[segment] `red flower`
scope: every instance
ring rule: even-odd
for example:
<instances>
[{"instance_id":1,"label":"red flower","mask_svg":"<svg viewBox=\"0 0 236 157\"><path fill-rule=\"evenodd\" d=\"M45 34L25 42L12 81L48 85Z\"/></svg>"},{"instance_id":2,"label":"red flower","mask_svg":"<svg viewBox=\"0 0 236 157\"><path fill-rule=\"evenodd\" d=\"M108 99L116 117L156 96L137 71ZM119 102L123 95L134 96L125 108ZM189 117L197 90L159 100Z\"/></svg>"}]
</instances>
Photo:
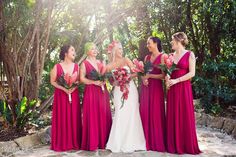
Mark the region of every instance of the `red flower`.
<instances>
[{"instance_id":1,"label":"red flower","mask_svg":"<svg viewBox=\"0 0 236 157\"><path fill-rule=\"evenodd\" d=\"M129 74L127 69L123 68L118 68L113 72L114 76L115 80L116 80L119 87L120 87L120 90L123 94L122 95L122 102L123 102L121 107L123 106L124 100L127 100L128 98L129 89L128 86L129 88L129 83L131 80L130 74Z\"/></svg>"},{"instance_id":2,"label":"red flower","mask_svg":"<svg viewBox=\"0 0 236 157\"><path fill-rule=\"evenodd\" d=\"M69 87L71 87L73 83L75 83L77 80L77 72L73 73L72 75L69 75L67 72L64 76L64 79Z\"/></svg>"}]
</instances>

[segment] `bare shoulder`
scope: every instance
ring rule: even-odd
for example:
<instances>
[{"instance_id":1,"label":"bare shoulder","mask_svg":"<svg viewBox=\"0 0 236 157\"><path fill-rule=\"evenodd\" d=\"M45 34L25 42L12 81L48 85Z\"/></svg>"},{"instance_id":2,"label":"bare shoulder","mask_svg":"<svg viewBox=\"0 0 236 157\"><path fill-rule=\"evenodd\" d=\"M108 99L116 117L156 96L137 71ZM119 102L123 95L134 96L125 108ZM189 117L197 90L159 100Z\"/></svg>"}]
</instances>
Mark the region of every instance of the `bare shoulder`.
<instances>
[{"instance_id":1,"label":"bare shoulder","mask_svg":"<svg viewBox=\"0 0 236 157\"><path fill-rule=\"evenodd\" d=\"M79 65L81 66L79 67L84 69L85 67L85 63L83 62Z\"/></svg>"},{"instance_id":2,"label":"bare shoulder","mask_svg":"<svg viewBox=\"0 0 236 157\"><path fill-rule=\"evenodd\" d=\"M58 63L54 65L51 71L54 71L54 73L57 69L57 67L59 63Z\"/></svg>"},{"instance_id":3,"label":"bare shoulder","mask_svg":"<svg viewBox=\"0 0 236 157\"><path fill-rule=\"evenodd\" d=\"M195 55L192 51L188 51L190 52L190 59L194 60L195 62L196 58Z\"/></svg>"},{"instance_id":4,"label":"bare shoulder","mask_svg":"<svg viewBox=\"0 0 236 157\"><path fill-rule=\"evenodd\" d=\"M111 62L107 64L106 67L107 71L111 71L115 66L115 63L113 62Z\"/></svg>"},{"instance_id":5,"label":"bare shoulder","mask_svg":"<svg viewBox=\"0 0 236 157\"><path fill-rule=\"evenodd\" d=\"M57 67L59 63L57 63L57 65L56 63L52 69L51 68L50 74L51 76L55 76L57 72Z\"/></svg>"},{"instance_id":6,"label":"bare shoulder","mask_svg":"<svg viewBox=\"0 0 236 157\"><path fill-rule=\"evenodd\" d=\"M129 58L125 57L125 61L127 65L128 63L128 65L133 63Z\"/></svg>"}]
</instances>

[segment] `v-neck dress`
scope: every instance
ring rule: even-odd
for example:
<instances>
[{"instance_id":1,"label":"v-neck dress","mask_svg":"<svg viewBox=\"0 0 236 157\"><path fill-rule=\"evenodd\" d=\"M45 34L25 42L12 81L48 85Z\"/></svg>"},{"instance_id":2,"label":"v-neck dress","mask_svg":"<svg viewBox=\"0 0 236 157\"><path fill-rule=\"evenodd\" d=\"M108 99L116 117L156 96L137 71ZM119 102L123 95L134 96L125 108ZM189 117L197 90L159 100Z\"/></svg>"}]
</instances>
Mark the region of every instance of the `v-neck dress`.
<instances>
[{"instance_id":1,"label":"v-neck dress","mask_svg":"<svg viewBox=\"0 0 236 157\"><path fill-rule=\"evenodd\" d=\"M111 115L110 104L109 94L105 85L104 92L101 87L91 84L87 84L89 85L85 85L83 99L83 121L82 144L81 148L82 150L86 150L93 151L97 149L105 149L106 144L108 139L111 127L112 121ZM82 63L84 63L86 70L86 76L89 80L89 76L92 70L96 70L92 64L88 61L86 60Z\"/></svg>"}]
</instances>

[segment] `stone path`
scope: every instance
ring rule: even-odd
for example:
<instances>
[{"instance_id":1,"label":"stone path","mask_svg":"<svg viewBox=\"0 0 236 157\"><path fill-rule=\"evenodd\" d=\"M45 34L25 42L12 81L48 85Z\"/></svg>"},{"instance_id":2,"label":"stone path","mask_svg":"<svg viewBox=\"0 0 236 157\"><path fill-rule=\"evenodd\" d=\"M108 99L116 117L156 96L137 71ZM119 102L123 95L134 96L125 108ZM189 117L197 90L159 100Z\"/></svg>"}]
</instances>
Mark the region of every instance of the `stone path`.
<instances>
[{"instance_id":1,"label":"stone path","mask_svg":"<svg viewBox=\"0 0 236 157\"><path fill-rule=\"evenodd\" d=\"M106 150L100 150L92 152L84 151L71 151L67 152L59 153L49 150L49 145L39 146L35 148L27 150L22 150L18 151L13 154L9 153L10 154L3 154L3 156L14 157L91 157L145 157L172 157L176 156L183 157L218 157L222 156L229 157L236 157L236 140L232 139L231 137L216 130L210 129L211 128L198 127L197 131L200 148L203 152L202 154L198 155L176 155L165 153L153 152L151 151L147 152L143 151L132 153L111 153L110 151Z\"/></svg>"}]
</instances>

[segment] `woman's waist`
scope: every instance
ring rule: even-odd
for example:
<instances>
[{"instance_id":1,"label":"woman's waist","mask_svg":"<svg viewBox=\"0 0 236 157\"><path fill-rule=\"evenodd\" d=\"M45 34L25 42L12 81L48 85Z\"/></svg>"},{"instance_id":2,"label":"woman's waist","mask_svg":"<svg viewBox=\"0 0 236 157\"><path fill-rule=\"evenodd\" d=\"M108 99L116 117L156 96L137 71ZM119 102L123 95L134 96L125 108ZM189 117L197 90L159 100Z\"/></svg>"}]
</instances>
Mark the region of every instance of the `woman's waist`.
<instances>
[{"instance_id":1,"label":"woman's waist","mask_svg":"<svg viewBox=\"0 0 236 157\"><path fill-rule=\"evenodd\" d=\"M65 91L61 89L57 88L54 88L54 93L65 93ZM78 88L77 88L72 92L74 93L75 92L79 92ZM68 90L70 90L69 88ZM71 89L72 89L72 88L71 87Z\"/></svg>"},{"instance_id":2,"label":"woman's waist","mask_svg":"<svg viewBox=\"0 0 236 157\"><path fill-rule=\"evenodd\" d=\"M154 75L162 74L162 71L159 69L154 69L149 73L152 74L156 74Z\"/></svg>"},{"instance_id":3,"label":"woman's waist","mask_svg":"<svg viewBox=\"0 0 236 157\"><path fill-rule=\"evenodd\" d=\"M103 89L103 90L107 90L107 88L106 84L103 84L103 86L100 86L92 84L87 84L86 86L85 84L84 90L87 91L85 90L90 90L95 91Z\"/></svg>"},{"instance_id":4,"label":"woman's waist","mask_svg":"<svg viewBox=\"0 0 236 157\"><path fill-rule=\"evenodd\" d=\"M175 79L176 78L181 77L187 74L189 72L185 70L176 70L172 72L171 77L171 78Z\"/></svg>"},{"instance_id":5,"label":"woman's waist","mask_svg":"<svg viewBox=\"0 0 236 157\"><path fill-rule=\"evenodd\" d=\"M162 79L149 78L148 77L148 81L151 82L158 83L162 83Z\"/></svg>"}]
</instances>

